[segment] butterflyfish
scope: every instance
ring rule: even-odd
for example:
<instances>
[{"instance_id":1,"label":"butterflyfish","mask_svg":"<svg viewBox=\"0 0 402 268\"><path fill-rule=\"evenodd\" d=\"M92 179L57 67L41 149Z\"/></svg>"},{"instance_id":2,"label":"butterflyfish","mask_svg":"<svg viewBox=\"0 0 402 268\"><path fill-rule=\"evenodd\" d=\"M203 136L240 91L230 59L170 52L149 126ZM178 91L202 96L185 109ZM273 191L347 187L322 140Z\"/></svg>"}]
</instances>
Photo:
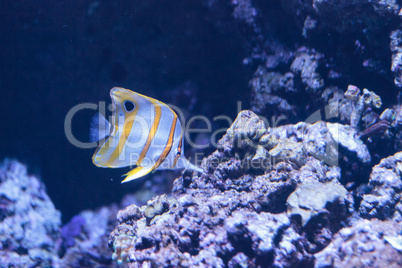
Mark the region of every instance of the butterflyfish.
<instances>
[{"instance_id":1,"label":"butterflyfish","mask_svg":"<svg viewBox=\"0 0 402 268\"><path fill-rule=\"evenodd\" d=\"M177 115L169 106L162 102L127 89L119 87L115 87L111 89L110 94L112 101L112 114L110 123L102 114L96 115L91 122L90 135L91 141L99 141L99 145L92 158L93 163L99 167L118 168L123 167L134 166L136 167L123 176L126 176L122 183L136 179L146 175L154 170L167 169L188 169L203 173L202 169L192 164L184 157L183 148L183 131L181 123Z\"/></svg>"}]
</instances>

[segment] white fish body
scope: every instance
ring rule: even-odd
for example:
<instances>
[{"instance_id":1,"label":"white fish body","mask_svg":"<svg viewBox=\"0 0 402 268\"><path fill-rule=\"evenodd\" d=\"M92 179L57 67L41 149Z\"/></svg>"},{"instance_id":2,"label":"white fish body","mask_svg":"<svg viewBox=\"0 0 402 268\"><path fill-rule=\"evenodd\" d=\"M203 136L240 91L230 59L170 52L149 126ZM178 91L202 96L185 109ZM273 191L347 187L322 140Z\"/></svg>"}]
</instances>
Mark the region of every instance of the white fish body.
<instances>
[{"instance_id":1,"label":"white fish body","mask_svg":"<svg viewBox=\"0 0 402 268\"><path fill-rule=\"evenodd\" d=\"M91 135L93 140L101 140L99 146L95 152L92 159L94 164L99 167L107 167L111 168L133 166L137 166L125 175L128 176L121 182L127 182L146 175L153 170L160 169L189 169L201 172L203 170L192 164L184 157L183 150L183 131L181 123L176 114L169 106L157 100L120 87L113 87L110 92L113 106L113 112L111 124L100 114L91 127Z\"/></svg>"}]
</instances>

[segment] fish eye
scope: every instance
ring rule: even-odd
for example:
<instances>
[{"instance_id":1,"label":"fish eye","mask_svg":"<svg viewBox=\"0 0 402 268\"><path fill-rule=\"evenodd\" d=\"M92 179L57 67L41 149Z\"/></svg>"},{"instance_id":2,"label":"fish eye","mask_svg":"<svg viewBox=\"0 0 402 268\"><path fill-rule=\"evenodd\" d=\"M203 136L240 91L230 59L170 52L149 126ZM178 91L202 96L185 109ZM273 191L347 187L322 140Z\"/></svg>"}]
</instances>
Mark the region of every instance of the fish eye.
<instances>
[{"instance_id":1,"label":"fish eye","mask_svg":"<svg viewBox=\"0 0 402 268\"><path fill-rule=\"evenodd\" d=\"M124 107L127 113L128 112L132 112L135 108L135 106L133 102L131 101L125 101L124 103Z\"/></svg>"}]
</instances>

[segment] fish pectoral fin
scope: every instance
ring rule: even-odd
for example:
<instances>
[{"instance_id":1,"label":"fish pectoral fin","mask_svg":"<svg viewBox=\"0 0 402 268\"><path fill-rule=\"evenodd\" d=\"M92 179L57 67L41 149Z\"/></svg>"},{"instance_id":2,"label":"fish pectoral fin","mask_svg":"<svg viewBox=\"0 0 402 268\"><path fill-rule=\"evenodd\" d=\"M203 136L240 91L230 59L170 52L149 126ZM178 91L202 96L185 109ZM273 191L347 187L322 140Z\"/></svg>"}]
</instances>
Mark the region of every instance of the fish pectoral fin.
<instances>
[{"instance_id":1,"label":"fish pectoral fin","mask_svg":"<svg viewBox=\"0 0 402 268\"><path fill-rule=\"evenodd\" d=\"M182 160L181 166L182 165L185 170L191 170L201 173L205 172L201 169L201 168L195 165L194 165L186 159L184 157Z\"/></svg>"},{"instance_id":2,"label":"fish pectoral fin","mask_svg":"<svg viewBox=\"0 0 402 268\"><path fill-rule=\"evenodd\" d=\"M190 163L190 165L186 167L186 171L187 169L191 170L201 173L205 172L201 169L201 168Z\"/></svg>"},{"instance_id":3,"label":"fish pectoral fin","mask_svg":"<svg viewBox=\"0 0 402 268\"><path fill-rule=\"evenodd\" d=\"M108 121L102 114L98 113L99 114L94 115L91 121L89 139L90 137L90 142L96 142L101 140L109 136L112 126Z\"/></svg>"},{"instance_id":4,"label":"fish pectoral fin","mask_svg":"<svg viewBox=\"0 0 402 268\"><path fill-rule=\"evenodd\" d=\"M146 167L138 166L123 176L127 176L126 177L121 183L125 183L138 178L142 177L146 175L152 171L152 167Z\"/></svg>"}]
</instances>

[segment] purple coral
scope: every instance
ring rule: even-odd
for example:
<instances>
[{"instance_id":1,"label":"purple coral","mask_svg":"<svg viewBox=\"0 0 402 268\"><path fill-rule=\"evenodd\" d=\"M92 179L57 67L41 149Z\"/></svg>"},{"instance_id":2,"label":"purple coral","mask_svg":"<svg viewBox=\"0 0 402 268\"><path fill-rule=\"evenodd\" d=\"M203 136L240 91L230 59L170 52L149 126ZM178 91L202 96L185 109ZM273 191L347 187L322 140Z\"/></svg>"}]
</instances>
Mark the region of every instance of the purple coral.
<instances>
[{"instance_id":1,"label":"purple coral","mask_svg":"<svg viewBox=\"0 0 402 268\"><path fill-rule=\"evenodd\" d=\"M75 243L74 239L80 235L82 231L82 229L86 223L84 218L80 215L75 215L70 221L70 222L63 226L61 230L61 234L63 241L63 245L66 249L75 245Z\"/></svg>"}]
</instances>

